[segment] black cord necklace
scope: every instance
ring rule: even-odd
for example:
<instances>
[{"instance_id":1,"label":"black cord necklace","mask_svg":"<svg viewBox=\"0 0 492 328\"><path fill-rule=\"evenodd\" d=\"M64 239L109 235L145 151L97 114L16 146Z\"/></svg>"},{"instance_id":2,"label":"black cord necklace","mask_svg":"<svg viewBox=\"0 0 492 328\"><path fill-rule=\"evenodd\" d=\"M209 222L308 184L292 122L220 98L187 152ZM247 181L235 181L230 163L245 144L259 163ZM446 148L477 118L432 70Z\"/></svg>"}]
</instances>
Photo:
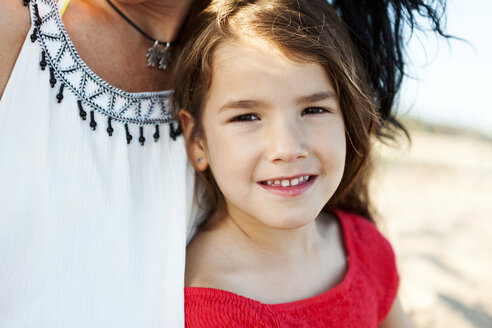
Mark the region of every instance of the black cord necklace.
<instances>
[{"instance_id":1,"label":"black cord necklace","mask_svg":"<svg viewBox=\"0 0 492 328\"><path fill-rule=\"evenodd\" d=\"M148 49L146 54L147 60L147 66L152 67L157 67L164 70L168 67L171 61L171 55L170 46L174 45L177 41L169 42L165 42L154 39L145 32L133 22L122 12L109 0L105 1L126 21L135 29L141 34L148 39L154 42L152 47Z\"/></svg>"}]
</instances>

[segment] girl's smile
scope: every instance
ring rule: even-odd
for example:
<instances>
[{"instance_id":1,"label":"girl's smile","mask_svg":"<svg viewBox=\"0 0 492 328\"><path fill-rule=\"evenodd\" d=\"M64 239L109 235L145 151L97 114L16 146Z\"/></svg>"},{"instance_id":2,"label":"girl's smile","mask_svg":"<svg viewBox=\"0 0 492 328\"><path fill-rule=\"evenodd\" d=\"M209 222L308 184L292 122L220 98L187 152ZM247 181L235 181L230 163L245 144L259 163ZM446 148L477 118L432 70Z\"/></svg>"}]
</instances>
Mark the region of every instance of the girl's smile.
<instances>
[{"instance_id":1,"label":"girl's smile","mask_svg":"<svg viewBox=\"0 0 492 328\"><path fill-rule=\"evenodd\" d=\"M266 191L280 196L287 196L294 197L300 195L310 187L311 187L315 180L317 176L316 175L302 174L291 178L285 177L279 177L272 179L261 181L257 183Z\"/></svg>"}]
</instances>

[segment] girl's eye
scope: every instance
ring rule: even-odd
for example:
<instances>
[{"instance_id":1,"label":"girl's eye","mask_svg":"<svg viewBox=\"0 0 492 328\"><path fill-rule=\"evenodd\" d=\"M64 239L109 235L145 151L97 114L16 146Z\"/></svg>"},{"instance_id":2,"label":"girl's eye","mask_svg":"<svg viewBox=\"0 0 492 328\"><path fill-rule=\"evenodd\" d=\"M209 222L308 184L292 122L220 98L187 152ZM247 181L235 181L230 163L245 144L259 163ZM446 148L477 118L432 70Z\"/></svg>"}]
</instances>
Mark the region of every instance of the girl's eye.
<instances>
[{"instance_id":1,"label":"girl's eye","mask_svg":"<svg viewBox=\"0 0 492 328\"><path fill-rule=\"evenodd\" d=\"M259 119L255 114L249 113L247 114L243 114L235 117L230 120L230 122L242 122L259 120Z\"/></svg>"},{"instance_id":2,"label":"girl's eye","mask_svg":"<svg viewBox=\"0 0 492 328\"><path fill-rule=\"evenodd\" d=\"M302 111L302 115L311 114L316 114L329 113L330 111L324 108L316 107L308 107Z\"/></svg>"}]
</instances>

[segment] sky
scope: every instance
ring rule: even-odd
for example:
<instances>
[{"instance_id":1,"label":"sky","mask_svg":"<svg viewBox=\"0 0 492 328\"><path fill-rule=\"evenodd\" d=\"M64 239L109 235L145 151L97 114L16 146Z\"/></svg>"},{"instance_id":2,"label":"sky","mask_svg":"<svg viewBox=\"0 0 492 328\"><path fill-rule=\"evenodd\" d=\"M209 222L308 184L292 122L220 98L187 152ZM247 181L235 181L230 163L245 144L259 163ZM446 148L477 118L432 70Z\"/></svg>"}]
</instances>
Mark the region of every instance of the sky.
<instances>
[{"instance_id":1,"label":"sky","mask_svg":"<svg viewBox=\"0 0 492 328\"><path fill-rule=\"evenodd\" d=\"M409 60L408 71L412 78L405 79L400 96L399 113L418 118L428 122L471 128L492 136L492 0L448 0L446 31L467 41L437 39L433 34L416 33L409 42L407 50Z\"/></svg>"}]
</instances>

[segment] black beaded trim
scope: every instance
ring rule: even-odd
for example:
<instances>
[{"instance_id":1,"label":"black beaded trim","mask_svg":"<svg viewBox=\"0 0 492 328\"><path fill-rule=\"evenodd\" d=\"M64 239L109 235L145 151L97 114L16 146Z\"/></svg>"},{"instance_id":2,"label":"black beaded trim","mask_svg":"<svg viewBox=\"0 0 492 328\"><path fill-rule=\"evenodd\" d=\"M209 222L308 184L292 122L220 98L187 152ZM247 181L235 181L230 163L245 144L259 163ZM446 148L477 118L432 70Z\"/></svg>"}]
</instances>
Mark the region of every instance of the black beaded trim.
<instances>
[{"instance_id":1,"label":"black beaded trim","mask_svg":"<svg viewBox=\"0 0 492 328\"><path fill-rule=\"evenodd\" d=\"M49 81L51 88L55 88L54 87L57 81L55 77L54 70L54 68L52 67L50 67L50 79Z\"/></svg>"},{"instance_id":2,"label":"black beaded trim","mask_svg":"<svg viewBox=\"0 0 492 328\"><path fill-rule=\"evenodd\" d=\"M114 128L113 130L111 122L112 118L110 117L108 117L108 126L106 130L109 136L113 136L112 135L114 131Z\"/></svg>"},{"instance_id":3,"label":"black beaded trim","mask_svg":"<svg viewBox=\"0 0 492 328\"><path fill-rule=\"evenodd\" d=\"M59 92L56 97L57 98L57 102L60 103L63 99L63 92L65 85L66 84L61 83L60 87Z\"/></svg>"},{"instance_id":4,"label":"black beaded trim","mask_svg":"<svg viewBox=\"0 0 492 328\"><path fill-rule=\"evenodd\" d=\"M77 101L77 102L79 110L79 115L82 119L83 120L85 121L87 116L87 112L83 109L82 105L82 101L80 100Z\"/></svg>"},{"instance_id":5,"label":"black beaded trim","mask_svg":"<svg viewBox=\"0 0 492 328\"><path fill-rule=\"evenodd\" d=\"M46 55L45 51L42 51L41 56L42 54L42 60L41 58L40 64L41 70L45 70L47 64L46 59Z\"/></svg>"},{"instance_id":6,"label":"black beaded trim","mask_svg":"<svg viewBox=\"0 0 492 328\"><path fill-rule=\"evenodd\" d=\"M182 129L180 124L177 124L177 126L178 127L174 128L174 125L171 121L170 126L170 137L175 141L178 136L182 134Z\"/></svg>"},{"instance_id":7,"label":"black beaded trim","mask_svg":"<svg viewBox=\"0 0 492 328\"><path fill-rule=\"evenodd\" d=\"M128 124L126 124L124 125L126 134L127 145L128 143L129 145L133 137L132 136L129 132Z\"/></svg>"},{"instance_id":8,"label":"black beaded trim","mask_svg":"<svg viewBox=\"0 0 492 328\"><path fill-rule=\"evenodd\" d=\"M23 0L25 6L30 5L33 24L30 40L34 43L38 41L41 47L41 59L39 63L41 70L49 69L49 83L53 89L59 81L59 90L55 97L60 104L64 98L63 93L66 87L77 99L77 105L81 119L85 121L87 117L87 111L83 108L88 106L90 113L90 127L95 131L97 124L95 117L95 112L107 117L108 125L106 131L110 137L114 131L112 121L123 123L128 145L133 138L129 131L128 124L140 126L139 143L144 146L145 140L143 129L144 125L155 124L154 142L160 138L159 125L165 123L170 123L169 135L174 141L182 132L180 126L174 127L168 104L171 96L172 91L129 93L110 85L91 71L78 55L63 25L55 0Z\"/></svg>"},{"instance_id":9,"label":"black beaded trim","mask_svg":"<svg viewBox=\"0 0 492 328\"><path fill-rule=\"evenodd\" d=\"M159 125L156 125L155 128L155 133L153 135L155 143L156 142L157 142L160 136L159 131Z\"/></svg>"},{"instance_id":10,"label":"black beaded trim","mask_svg":"<svg viewBox=\"0 0 492 328\"><path fill-rule=\"evenodd\" d=\"M90 114L90 119L91 117L90 123L90 127L93 129L91 130L96 130L97 123L96 122L94 118L94 111L91 111Z\"/></svg>"},{"instance_id":11,"label":"black beaded trim","mask_svg":"<svg viewBox=\"0 0 492 328\"><path fill-rule=\"evenodd\" d=\"M143 135L143 127L141 126L139 130L140 130L140 134L139 141L142 146L144 145L146 139L145 138Z\"/></svg>"},{"instance_id":12,"label":"black beaded trim","mask_svg":"<svg viewBox=\"0 0 492 328\"><path fill-rule=\"evenodd\" d=\"M38 35L38 28L34 28L32 34L31 33L30 38L32 43L36 42Z\"/></svg>"}]
</instances>

